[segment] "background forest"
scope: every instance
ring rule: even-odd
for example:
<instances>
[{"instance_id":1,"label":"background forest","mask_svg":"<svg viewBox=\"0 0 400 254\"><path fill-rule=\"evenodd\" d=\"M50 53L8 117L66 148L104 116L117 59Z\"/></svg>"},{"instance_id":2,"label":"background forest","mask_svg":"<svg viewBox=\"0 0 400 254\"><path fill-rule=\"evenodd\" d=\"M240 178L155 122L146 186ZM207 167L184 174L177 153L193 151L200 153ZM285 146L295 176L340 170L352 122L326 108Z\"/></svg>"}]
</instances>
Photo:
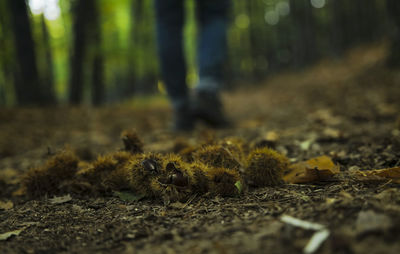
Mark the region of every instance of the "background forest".
<instances>
[{"instance_id":1,"label":"background forest","mask_svg":"<svg viewBox=\"0 0 400 254\"><path fill-rule=\"evenodd\" d=\"M24 105L85 104L98 105L109 102L120 101L131 96L164 92L163 85L160 81L155 43L153 0L87 0L83 1L53 0L0 0L0 106ZM251 84L281 70L304 68L323 58L339 58L347 50L357 45L388 39L398 38L393 21L400 7L397 0L248 0L233 0L233 7L231 11L231 24L228 35L229 47L229 57L226 67L226 79L230 88L237 84ZM187 84L192 85L197 82L196 65L196 38L195 1L186 0L186 8L185 47L188 66ZM393 42L393 50L399 45ZM396 59L394 52L392 58Z\"/></svg>"}]
</instances>

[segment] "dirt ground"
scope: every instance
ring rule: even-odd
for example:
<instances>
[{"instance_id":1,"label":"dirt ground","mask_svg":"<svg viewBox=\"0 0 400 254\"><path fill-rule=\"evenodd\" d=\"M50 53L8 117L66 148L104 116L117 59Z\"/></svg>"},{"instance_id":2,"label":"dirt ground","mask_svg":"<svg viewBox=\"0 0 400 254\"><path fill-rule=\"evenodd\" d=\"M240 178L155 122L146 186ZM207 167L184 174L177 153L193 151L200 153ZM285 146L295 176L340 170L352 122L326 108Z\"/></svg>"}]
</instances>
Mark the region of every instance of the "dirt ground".
<instances>
[{"instance_id":1,"label":"dirt ground","mask_svg":"<svg viewBox=\"0 0 400 254\"><path fill-rule=\"evenodd\" d=\"M0 109L0 253L239 253L313 253L304 249L316 231L292 225L283 219L285 215L322 225L330 234L315 253L400 253L400 197L399 184L389 179L360 180L352 175L354 171L400 167L400 70L385 69L386 47L379 45L353 50L345 59L323 62L305 71L279 74L263 82L261 86L250 85L224 94L225 109L235 123L235 127L228 130L211 131L201 126L192 134L175 135L166 131L171 116L165 99L149 107L127 103L102 108ZM113 196L81 197L75 196L59 201L46 196L33 200L15 194L19 187L19 177L30 168L41 165L55 152L68 145L84 160L91 161L98 155L121 149L120 134L122 130L135 128L145 144L145 151L173 152L179 139L194 144L208 138L240 137L251 146L269 146L284 154L294 163L327 154L340 167L341 173L328 180L302 184L284 184L280 186L255 189L233 198L195 196L185 203L174 202L167 205L158 200L148 199L128 201ZM14 235L5 237L11 231Z\"/></svg>"}]
</instances>

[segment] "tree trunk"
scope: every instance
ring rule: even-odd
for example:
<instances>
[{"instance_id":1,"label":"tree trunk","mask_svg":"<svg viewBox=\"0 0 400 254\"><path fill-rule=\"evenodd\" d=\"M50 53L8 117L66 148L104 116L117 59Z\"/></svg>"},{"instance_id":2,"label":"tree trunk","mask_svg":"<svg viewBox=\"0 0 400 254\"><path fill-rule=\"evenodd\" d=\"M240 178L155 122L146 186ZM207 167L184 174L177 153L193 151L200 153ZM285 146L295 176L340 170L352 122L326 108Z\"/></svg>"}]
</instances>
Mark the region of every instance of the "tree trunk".
<instances>
[{"instance_id":1,"label":"tree trunk","mask_svg":"<svg viewBox=\"0 0 400 254\"><path fill-rule=\"evenodd\" d=\"M246 7L249 18L250 18L249 33L250 52L252 61L252 71L251 75L258 80L260 80L266 76L266 70L259 66L260 58L266 54L265 44L266 44L263 40L264 36L262 35L265 33L264 29L260 29L261 26L265 26L265 22L263 18L263 14L264 12L263 8L260 8L259 3L255 1L246 1ZM262 22L262 24L259 23Z\"/></svg>"},{"instance_id":2,"label":"tree trunk","mask_svg":"<svg viewBox=\"0 0 400 254\"><path fill-rule=\"evenodd\" d=\"M72 104L81 104L83 97L83 89L84 85L83 70L85 58L86 50L86 44L87 40L86 35L87 17L88 1L75 0L73 3L73 8L72 12L73 18L73 46L71 58L70 63L70 73L69 96L69 102Z\"/></svg>"},{"instance_id":3,"label":"tree trunk","mask_svg":"<svg viewBox=\"0 0 400 254\"><path fill-rule=\"evenodd\" d=\"M12 55L13 51L13 44L10 39L12 32L10 28L9 13L6 6L7 2L0 2L0 104L1 106L9 104L8 96L9 98L12 90L13 78L13 71L16 71L13 67L14 64Z\"/></svg>"},{"instance_id":4,"label":"tree trunk","mask_svg":"<svg viewBox=\"0 0 400 254\"><path fill-rule=\"evenodd\" d=\"M128 60L127 75L127 79L128 83L126 87L124 87L124 91L129 94L134 94L136 89L137 78L135 70L136 66L136 59L137 55L136 52L139 48L139 36L140 29L139 24L142 17L142 7L143 5L142 0L132 0L130 4L130 9L131 17L130 28L129 51Z\"/></svg>"},{"instance_id":5,"label":"tree trunk","mask_svg":"<svg viewBox=\"0 0 400 254\"><path fill-rule=\"evenodd\" d=\"M390 36L391 37L391 41L389 55L387 61L387 65L390 67L399 67L400 65L400 10L400 1L398 0L387 0L387 9L393 24L393 28L392 32Z\"/></svg>"},{"instance_id":6,"label":"tree trunk","mask_svg":"<svg viewBox=\"0 0 400 254\"><path fill-rule=\"evenodd\" d=\"M293 59L294 67L298 68L313 63L316 59L318 55L318 52L315 34L315 20L312 11L312 7L310 1L302 0L290 0L291 15L292 19L292 23L294 31L293 36L294 36L293 45Z\"/></svg>"},{"instance_id":7,"label":"tree trunk","mask_svg":"<svg viewBox=\"0 0 400 254\"><path fill-rule=\"evenodd\" d=\"M345 9L346 7L343 1L347 1L345 0L333 0L330 7L332 12L332 17L333 15L331 26L332 27L331 40L332 47L336 55L342 55L348 45L348 40L346 30L346 16Z\"/></svg>"},{"instance_id":8,"label":"tree trunk","mask_svg":"<svg viewBox=\"0 0 400 254\"><path fill-rule=\"evenodd\" d=\"M43 38L44 55L45 61L45 71L43 75L44 98L48 104L55 104L56 100L54 92L54 78L53 63L53 59L52 52L50 44L50 38L45 20L43 13L41 16L41 26Z\"/></svg>"},{"instance_id":9,"label":"tree trunk","mask_svg":"<svg viewBox=\"0 0 400 254\"><path fill-rule=\"evenodd\" d=\"M91 82L92 86L92 104L97 106L102 104L104 101L104 90L103 65L103 58L101 46L101 26L100 19L98 9L95 0L86 0L90 6L89 18L88 32L90 35L90 45L93 49L93 53L91 57L92 65L92 78Z\"/></svg>"},{"instance_id":10,"label":"tree trunk","mask_svg":"<svg viewBox=\"0 0 400 254\"><path fill-rule=\"evenodd\" d=\"M102 103L104 99L103 64L103 58L101 48L101 32L98 9L95 0L76 0L74 3L74 8L73 12L74 18L73 31L74 35L73 48L73 54L71 58L70 98L70 104L80 104L83 100L83 91L85 86L85 74L89 72L91 73L90 78L92 99L91 97L93 105L98 105Z\"/></svg>"},{"instance_id":11,"label":"tree trunk","mask_svg":"<svg viewBox=\"0 0 400 254\"><path fill-rule=\"evenodd\" d=\"M17 64L18 68L18 73L16 76L17 80L15 82L15 89L17 100L20 105L36 105L45 103L44 97L40 85L34 43L30 24L28 16L28 9L25 1L21 0L8 0L8 5L10 9L11 17L11 24L14 35L14 43L16 51Z\"/></svg>"}]
</instances>

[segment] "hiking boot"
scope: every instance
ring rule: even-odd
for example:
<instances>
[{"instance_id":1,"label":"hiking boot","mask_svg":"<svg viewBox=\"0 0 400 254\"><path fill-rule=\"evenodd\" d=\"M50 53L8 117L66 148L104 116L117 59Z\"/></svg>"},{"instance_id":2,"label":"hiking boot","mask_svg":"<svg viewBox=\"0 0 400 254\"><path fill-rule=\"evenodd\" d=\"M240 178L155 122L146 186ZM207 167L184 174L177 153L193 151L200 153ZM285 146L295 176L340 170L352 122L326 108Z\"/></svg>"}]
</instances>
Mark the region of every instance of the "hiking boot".
<instances>
[{"instance_id":1,"label":"hiking boot","mask_svg":"<svg viewBox=\"0 0 400 254\"><path fill-rule=\"evenodd\" d=\"M208 125L213 128L225 128L231 126L223 111L223 106L220 99L218 94L214 92L205 91L199 90L195 90L193 97L193 101L192 112L193 116L196 120L200 120L204 122Z\"/></svg>"}]
</instances>

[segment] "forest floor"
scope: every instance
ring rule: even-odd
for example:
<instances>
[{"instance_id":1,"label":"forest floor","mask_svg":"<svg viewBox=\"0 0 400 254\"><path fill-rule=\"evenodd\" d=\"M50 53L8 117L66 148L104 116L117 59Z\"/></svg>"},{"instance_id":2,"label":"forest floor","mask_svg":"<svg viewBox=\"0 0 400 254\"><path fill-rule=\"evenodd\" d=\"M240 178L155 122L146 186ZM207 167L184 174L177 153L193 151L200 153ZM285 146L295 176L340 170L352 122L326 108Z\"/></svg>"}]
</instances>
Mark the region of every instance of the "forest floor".
<instances>
[{"instance_id":1,"label":"forest floor","mask_svg":"<svg viewBox=\"0 0 400 254\"><path fill-rule=\"evenodd\" d=\"M329 233L317 253L400 253L400 200L399 179L370 178L358 179L351 172L400 167L400 70L385 69L386 48L380 45L352 50L344 59L323 62L304 71L279 74L263 82L262 86L250 86L225 93L224 98L226 111L235 123L235 127L228 130L211 131L201 126L192 134L175 135L166 131L170 118L170 112L165 100L146 106L133 106L128 103L100 108L0 109L0 253L235 253L313 253L305 248L315 232ZM266 144L286 155L293 163L324 155L329 156L340 168L340 173L328 180L299 184L284 184L278 187L259 188L232 198L197 196L185 203L176 202L167 205L158 200L125 201L113 196L103 197L44 197L33 199L14 195L19 186L19 176L30 168L42 165L50 154L60 150L67 144L84 160L93 160L97 155L121 149L120 134L122 130L135 128L144 144L145 151L174 152L178 142L198 143L208 138L240 137L251 146ZM294 225L286 219L291 217L324 225L312 229Z\"/></svg>"}]
</instances>

